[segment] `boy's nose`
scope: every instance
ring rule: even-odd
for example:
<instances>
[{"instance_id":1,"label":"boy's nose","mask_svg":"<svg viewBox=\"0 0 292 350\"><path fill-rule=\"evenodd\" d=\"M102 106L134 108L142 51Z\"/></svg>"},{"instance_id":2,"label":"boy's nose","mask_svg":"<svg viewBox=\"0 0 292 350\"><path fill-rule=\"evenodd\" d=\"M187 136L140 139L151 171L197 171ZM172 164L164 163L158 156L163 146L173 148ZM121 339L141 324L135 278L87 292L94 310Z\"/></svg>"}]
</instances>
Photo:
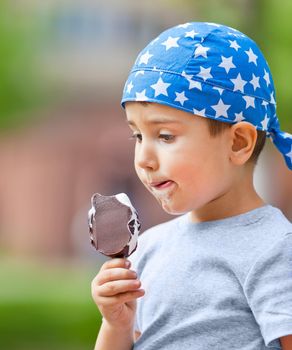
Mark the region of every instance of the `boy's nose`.
<instances>
[{"instance_id":1,"label":"boy's nose","mask_svg":"<svg viewBox=\"0 0 292 350\"><path fill-rule=\"evenodd\" d=\"M158 166L158 160L154 150L150 147L145 144L140 144L137 150L136 149L135 160L137 166L142 169L153 170L157 170Z\"/></svg>"}]
</instances>

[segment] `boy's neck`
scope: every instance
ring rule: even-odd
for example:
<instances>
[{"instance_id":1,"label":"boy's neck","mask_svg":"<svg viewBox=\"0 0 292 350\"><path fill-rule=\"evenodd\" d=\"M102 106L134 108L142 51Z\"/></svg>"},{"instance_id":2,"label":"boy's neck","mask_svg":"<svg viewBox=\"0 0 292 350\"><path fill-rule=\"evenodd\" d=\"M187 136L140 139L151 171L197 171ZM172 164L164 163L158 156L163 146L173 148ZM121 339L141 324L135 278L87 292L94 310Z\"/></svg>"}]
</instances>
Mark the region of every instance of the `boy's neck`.
<instances>
[{"instance_id":1,"label":"boy's neck","mask_svg":"<svg viewBox=\"0 0 292 350\"><path fill-rule=\"evenodd\" d=\"M228 191L223 194L199 209L194 210L189 213L191 222L202 222L209 221L218 220L242 214L255 209L263 206L266 204L263 199L259 196L254 187L253 182L253 172L249 172L249 173L242 177L230 187Z\"/></svg>"}]
</instances>

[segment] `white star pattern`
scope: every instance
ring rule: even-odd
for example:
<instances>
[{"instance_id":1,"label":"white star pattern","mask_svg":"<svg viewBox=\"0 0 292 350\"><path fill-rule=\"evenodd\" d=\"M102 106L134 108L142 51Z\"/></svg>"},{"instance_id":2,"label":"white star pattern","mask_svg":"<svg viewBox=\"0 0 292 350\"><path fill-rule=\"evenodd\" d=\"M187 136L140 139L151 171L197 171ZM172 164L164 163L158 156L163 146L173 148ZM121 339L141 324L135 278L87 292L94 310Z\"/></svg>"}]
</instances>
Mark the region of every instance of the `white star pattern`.
<instances>
[{"instance_id":1,"label":"white star pattern","mask_svg":"<svg viewBox=\"0 0 292 350\"><path fill-rule=\"evenodd\" d=\"M268 102L264 100L263 99L262 105L265 107L268 105Z\"/></svg>"},{"instance_id":2,"label":"white star pattern","mask_svg":"<svg viewBox=\"0 0 292 350\"><path fill-rule=\"evenodd\" d=\"M185 23L167 30L153 40L138 57L131 72L123 92L126 100L150 101L155 99L179 109L184 109L192 113L206 117L206 112L212 118L233 123L246 121L272 135L277 141L276 146L284 156L288 165L292 167L292 147L290 148L292 136L279 130L278 119L275 113L276 103L273 82L269 67L256 44L240 32L232 28L214 23Z\"/></svg>"},{"instance_id":3,"label":"white star pattern","mask_svg":"<svg viewBox=\"0 0 292 350\"><path fill-rule=\"evenodd\" d=\"M151 87L155 90L155 94L154 97L155 97L161 94L167 96L168 96L167 89L171 84L170 83L166 83L160 78L159 78L156 84L151 85Z\"/></svg>"},{"instance_id":4,"label":"white star pattern","mask_svg":"<svg viewBox=\"0 0 292 350\"><path fill-rule=\"evenodd\" d=\"M290 158L290 162L292 162L292 145L291 148L290 152L286 153L285 156L289 158Z\"/></svg>"},{"instance_id":5,"label":"white star pattern","mask_svg":"<svg viewBox=\"0 0 292 350\"><path fill-rule=\"evenodd\" d=\"M146 95L146 89L143 90L143 91L139 93L140 92L136 92L136 100L139 101L147 101L148 99L148 97Z\"/></svg>"},{"instance_id":6,"label":"white star pattern","mask_svg":"<svg viewBox=\"0 0 292 350\"><path fill-rule=\"evenodd\" d=\"M194 53L194 57L196 58L200 56L205 57L203 58L207 58L207 52L209 49L209 47L205 47L200 44L198 44L196 49Z\"/></svg>"},{"instance_id":7,"label":"white star pattern","mask_svg":"<svg viewBox=\"0 0 292 350\"><path fill-rule=\"evenodd\" d=\"M162 46L163 44L166 48L166 52L167 51L171 48L175 47L179 47L179 46L177 42L180 38L178 37L173 37L169 36L167 40L162 43Z\"/></svg>"},{"instance_id":8,"label":"white star pattern","mask_svg":"<svg viewBox=\"0 0 292 350\"><path fill-rule=\"evenodd\" d=\"M193 112L195 115L199 115L200 116L205 117L206 111L206 109L205 108L200 110L198 110L194 108L193 107Z\"/></svg>"},{"instance_id":9,"label":"white star pattern","mask_svg":"<svg viewBox=\"0 0 292 350\"><path fill-rule=\"evenodd\" d=\"M237 78L233 79L230 79L231 81L234 85L233 91L237 91L238 90L244 93L244 86L246 85L247 81L243 80L240 73L239 72Z\"/></svg>"},{"instance_id":10,"label":"white star pattern","mask_svg":"<svg viewBox=\"0 0 292 350\"><path fill-rule=\"evenodd\" d=\"M243 51L248 55L249 61L247 62L251 63L251 62L255 63L256 66L257 64L257 60L258 56L256 55L255 54L251 48L247 51Z\"/></svg>"},{"instance_id":11,"label":"white star pattern","mask_svg":"<svg viewBox=\"0 0 292 350\"><path fill-rule=\"evenodd\" d=\"M276 104L276 102L274 97L274 93L272 90L270 97L270 103L275 104Z\"/></svg>"},{"instance_id":12,"label":"white star pattern","mask_svg":"<svg viewBox=\"0 0 292 350\"><path fill-rule=\"evenodd\" d=\"M230 43L230 47L235 49L237 52L240 47L241 49L241 46L239 46L236 40L232 41L233 40L228 40Z\"/></svg>"},{"instance_id":13,"label":"white star pattern","mask_svg":"<svg viewBox=\"0 0 292 350\"><path fill-rule=\"evenodd\" d=\"M189 37L193 39L194 39L195 35L199 34L200 33L196 33L194 30L190 30L192 31L186 32L185 37Z\"/></svg>"},{"instance_id":14,"label":"white star pattern","mask_svg":"<svg viewBox=\"0 0 292 350\"><path fill-rule=\"evenodd\" d=\"M154 56L148 52L150 51L148 51L142 55L141 56L139 62L139 64L148 64L149 59Z\"/></svg>"},{"instance_id":15,"label":"white star pattern","mask_svg":"<svg viewBox=\"0 0 292 350\"><path fill-rule=\"evenodd\" d=\"M255 108L255 103L254 105L255 98L250 96L243 96L243 98L246 102L246 110L248 107L252 107Z\"/></svg>"},{"instance_id":16,"label":"white star pattern","mask_svg":"<svg viewBox=\"0 0 292 350\"><path fill-rule=\"evenodd\" d=\"M228 118L227 110L232 106L230 105L225 105L221 98L220 99L217 105L214 105L210 107L215 110L216 114L215 117L217 118L222 116L226 118Z\"/></svg>"},{"instance_id":17,"label":"white star pattern","mask_svg":"<svg viewBox=\"0 0 292 350\"><path fill-rule=\"evenodd\" d=\"M208 22L207 24L212 26L221 27L221 25L217 24L218 23Z\"/></svg>"},{"instance_id":18,"label":"white star pattern","mask_svg":"<svg viewBox=\"0 0 292 350\"><path fill-rule=\"evenodd\" d=\"M193 75L189 75L184 72L186 71L184 71L180 74L187 79L192 79Z\"/></svg>"},{"instance_id":19,"label":"white star pattern","mask_svg":"<svg viewBox=\"0 0 292 350\"><path fill-rule=\"evenodd\" d=\"M266 131L268 127L269 119L267 115L268 114L266 114L262 122L261 123L261 124L263 128L263 130L265 130Z\"/></svg>"},{"instance_id":20,"label":"white star pattern","mask_svg":"<svg viewBox=\"0 0 292 350\"><path fill-rule=\"evenodd\" d=\"M254 90L257 90L255 89L260 88L259 81L260 77L256 77L253 73L252 75L253 77L251 81L250 82L253 86Z\"/></svg>"},{"instance_id":21,"label":"white star pattern","mask_svg":"<svg viewBox=\"0 0 292 350\"><path fill-rule=\"evenodd\" d=\"M179 102L183 107L184 102L188 100L189 99L185 96L185 92L183 90L181 93L175 92L176 96L176 97L175 101Z\"/></svg>"},{"instance_id":22,"label":"white star pattern","mask_svg":"<svg viewBox=\"0 0 292 350\"><path fill-rule=\"evenodd\" d=\"M128 82L127 89L127 93L131 93L131 91L134 86L132 83L132 82L131 80L129 84Z\"/></svg>"},{"instance_id":23,"label":"white star pattern","mask_svg":"<svg viewBox=\"0 0 292 350\"><path fill-rule=\"evenodd\" d=\"M191 89L196 88L202 91L202 87L201 83L197 81L191 80L188 79L189 85L189 89Z\"/></svg>"},{"instance_id":24,"label":"white star pattern","mask_svg":"<svg viewBox=\"0 0 292 350\"><path fill-rule=\"evenodd\" d=\"M184 72L186 71L183 71L182 74L183 77L186 78L189 83L189 89L198 88L199 90L203 90L202 89L201 83L193 80L192 81L193 75L189 75Z\"/></svg>"},{"instance_id":25,"label":"white star pattern","mask_svg":"<svg viewBox=\"0 0 292 350\"><path fill-rule=\"evenodd\" d=\"M292 139L292 135L288 133L284 132L283 133L283 137L286 138L290 138L291 137Z\"/></svg>"},{"instance_id":26,"label":"white star pattern","mask_svg":"<svg viewBox=\"0 0 292 350\"><path fill-rule=\"evenodd\" d=\"M135 77L137 77L139 75L144 75L145 71L144 70L140 70L135 73Z\"/></svg>"},{"instance_id":27,"label":"white star pattern","mask_svg":"<svg viewBox=\"0 0 292 350\"><path fill-rule=\"evenodd\" d=\"M204 81L208 79L212 78L214 77L210 74L211 68L212 67L208 68L205 68L201 66L200 68L200 72L197 75L197 76L202 78Z\"/></svg>"},{"instance_id":28,"label":"white star pattern","mask_svg":"<svg viewBox=\"0 0 292 350\"><path fill-rule=\"evenodd\" d=\"M245 120L245 116L244 118L243 113L242 111L239 113L235 113L235 117L236 117L234 121L237 122L241 122Z\"/></svg>"},{"instance_id":29,"label":"white star pattern","mask_svg":"<svg viewBox=\"0 0 292 350\"><path fill-rule=\"evenodd\" d=\"M266 83L268 87L271 83L270 80L270 76L268 72L264 69L264 77L263 77L266 82Z\"/></svg>"},{"instance_id":30,"label":"white star pattern","mask_svg":"<svg viewBox=\"0 0 292 350\"><path fill-rule=\"evenodd\" d=\"M237 67L233 64L232 60L232 56L227 58L228 57L221 56L222 61L219 65L219 67L221 67L225 69L227 74L228 72L229 74L229 70L232 68L236 68Z\"/></svg>"},{"instance_id":31,"label":"white star pattern","mask_svg":"<svg viewBox=\"0 0 292 350\"><path fill-rule=\"evenodd\" d=\"M224 89L217 87L213 87L213 89L218 91L220 96L221 96L224 90Z\"/></svg>"},{"instance_id":32,"label":"white star pattern","mask_svg":"<svg viewBox=\"0 0 292 350\"><path fill-rule=\"evenodd\" d=\"M180 28L184 28L184 29L188 27L189 25L190 27L190 23L187 23L179 25L176 27Z\"/></svg>"}]
</instances>

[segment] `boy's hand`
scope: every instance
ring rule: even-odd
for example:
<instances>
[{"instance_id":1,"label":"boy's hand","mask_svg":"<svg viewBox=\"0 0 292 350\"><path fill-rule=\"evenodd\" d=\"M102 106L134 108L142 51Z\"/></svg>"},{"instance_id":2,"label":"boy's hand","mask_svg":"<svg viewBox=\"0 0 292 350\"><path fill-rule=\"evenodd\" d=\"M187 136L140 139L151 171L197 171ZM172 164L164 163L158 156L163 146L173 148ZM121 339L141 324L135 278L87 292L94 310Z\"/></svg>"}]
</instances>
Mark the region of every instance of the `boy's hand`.
<instances>
[{"instance_id":1,"label":"boy's hand","mask_svg":"<svg viewBox=\"0 0 292 350\"><path fill-rule=\"evenodd\" d=\"M104 319L110 327L124 329L129 329L133 327L134 323L136 308L136 299L143 296L146 292L142 289L139 289L142 283L138 280L135 272L129 269L130 263L127 259L115 258L104 263L96 277L93 280L91 286L92 296Z\"/></svg>"}]
</instances>

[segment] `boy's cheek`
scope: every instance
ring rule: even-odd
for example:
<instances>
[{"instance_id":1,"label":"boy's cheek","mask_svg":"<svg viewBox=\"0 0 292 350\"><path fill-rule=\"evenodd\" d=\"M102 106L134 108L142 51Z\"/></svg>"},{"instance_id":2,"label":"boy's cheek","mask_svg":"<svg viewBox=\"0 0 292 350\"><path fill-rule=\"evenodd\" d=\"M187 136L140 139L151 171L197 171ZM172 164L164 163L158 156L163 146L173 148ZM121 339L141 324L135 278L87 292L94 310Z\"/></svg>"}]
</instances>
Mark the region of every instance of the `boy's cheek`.
<instances>
[{"instance_id":1,"label":"boy's cheek","mask_svg":"<svg viewBox=\"0 0 292 350\"><path fill-rule=\"evenodd\" d=\"M142 181L140 177L140 173L139 168L136 163L136 161L134 161L134 167L136 174L141 181Z\"/></svg>"},{"instance_id":2,"label":"boy's cheek","mask_svg":"<svg viewBox=\"0 0 292 350\"><path fill-rule=\"evenodd\" d=\"M134 166L136 174L141 182L143 183L145 187L147 187L145 183L145 180L142 174L142 170L136 165L136 162Z\"/></svg>"}]
</instances>

